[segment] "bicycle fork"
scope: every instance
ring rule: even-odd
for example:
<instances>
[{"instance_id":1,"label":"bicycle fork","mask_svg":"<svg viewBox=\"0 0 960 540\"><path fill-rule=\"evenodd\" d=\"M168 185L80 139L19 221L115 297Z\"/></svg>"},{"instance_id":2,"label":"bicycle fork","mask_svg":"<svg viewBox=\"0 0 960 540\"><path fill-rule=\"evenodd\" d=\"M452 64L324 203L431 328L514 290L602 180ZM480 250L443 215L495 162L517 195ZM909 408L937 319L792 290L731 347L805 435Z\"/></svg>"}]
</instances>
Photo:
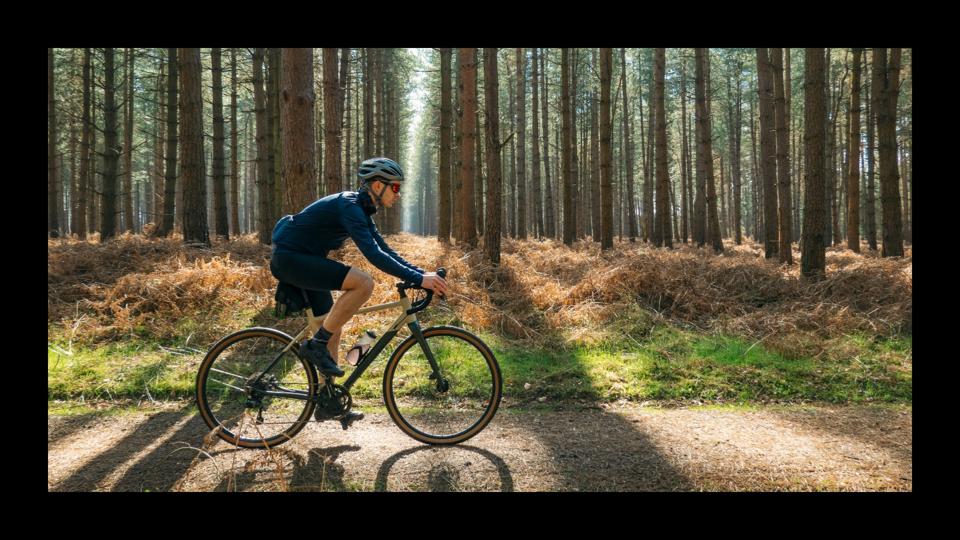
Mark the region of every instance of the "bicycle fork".
<instances>
[{"instance_id":1,"label":"bicycle fork","mask_svg":"<svg viewBox=\"0 0 960 540\"><path fill-rule=\"evenodd\" d=\"M447 379L443 377L438 363L423 334L418 322L415 321L408 324L412 334L417 341L424 353L431 367L432 372L428 379L437 381L436 386L438 391L442 393L446 392L449 387L449 383Z\"/></svg>"}]
</instances>

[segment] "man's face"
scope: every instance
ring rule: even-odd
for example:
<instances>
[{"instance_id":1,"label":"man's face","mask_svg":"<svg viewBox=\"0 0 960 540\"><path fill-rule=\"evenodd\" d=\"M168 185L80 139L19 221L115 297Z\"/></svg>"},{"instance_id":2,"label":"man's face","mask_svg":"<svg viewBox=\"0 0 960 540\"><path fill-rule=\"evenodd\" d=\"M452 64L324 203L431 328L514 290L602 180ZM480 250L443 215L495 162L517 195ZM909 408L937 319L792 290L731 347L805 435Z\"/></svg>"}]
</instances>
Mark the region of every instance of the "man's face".
<instances>
[{"instance_id":1,"label":"man's face","mask_svg":"<svg viewBox=\"0 0 960 540\"><path fill-rule=\"evenodd\" d=\"M377 180L373 184L374 193L378 194L380 196L383 206L387 208L392 208L399 199L400 197L400 193L394 193L393 188L390 184Z\"/></svg>"}]
</instances>

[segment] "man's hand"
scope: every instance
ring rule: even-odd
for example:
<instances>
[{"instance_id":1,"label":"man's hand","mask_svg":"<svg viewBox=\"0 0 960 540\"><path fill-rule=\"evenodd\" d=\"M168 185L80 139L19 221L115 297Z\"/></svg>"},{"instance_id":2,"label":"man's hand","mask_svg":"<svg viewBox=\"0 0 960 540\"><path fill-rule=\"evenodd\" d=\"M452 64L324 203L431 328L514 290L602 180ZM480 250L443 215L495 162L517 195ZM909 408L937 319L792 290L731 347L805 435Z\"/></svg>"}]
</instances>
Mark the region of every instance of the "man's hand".
<instances>
[{"instance_id":1,"label":"man's hand","mask_svg":"<svg viewBox=\"0 0 960 540\"><path fill-rule=\"evenodd\" d=\"M432 290L440 296L445 296L447 288L445 280L434 272L429 272L424 274L421 286L423 288Z\"/></svg>"}]
</instances>

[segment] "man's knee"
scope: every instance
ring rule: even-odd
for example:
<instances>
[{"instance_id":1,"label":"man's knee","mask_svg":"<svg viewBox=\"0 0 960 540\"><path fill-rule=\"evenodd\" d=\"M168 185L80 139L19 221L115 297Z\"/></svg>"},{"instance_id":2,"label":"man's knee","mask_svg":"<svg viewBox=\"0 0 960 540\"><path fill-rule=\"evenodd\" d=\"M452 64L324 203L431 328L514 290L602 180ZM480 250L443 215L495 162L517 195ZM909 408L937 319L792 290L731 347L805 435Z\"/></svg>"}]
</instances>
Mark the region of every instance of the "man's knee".
<instances>
[{"instance_id":1,"label":"man's knee","mask_svg":"<svg viewBox=\"0 0 960 540\"><path fill-rule=\"evenodd\" d=\"M372 294L374 286L374 282L371 276L365 272L353 268L352 267L344 281L343 286L343 290L356 290L364 293L368 295Z\"/></svg>"}]
</instances>

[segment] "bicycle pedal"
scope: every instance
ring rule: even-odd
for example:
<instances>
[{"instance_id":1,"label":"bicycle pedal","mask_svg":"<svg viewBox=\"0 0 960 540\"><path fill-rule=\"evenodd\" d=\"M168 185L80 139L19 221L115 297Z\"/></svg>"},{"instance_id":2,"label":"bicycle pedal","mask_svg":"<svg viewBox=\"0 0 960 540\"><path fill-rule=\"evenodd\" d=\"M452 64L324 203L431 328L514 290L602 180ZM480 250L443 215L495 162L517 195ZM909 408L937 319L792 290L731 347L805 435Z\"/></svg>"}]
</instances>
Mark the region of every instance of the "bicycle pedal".
<instances>
[{"instance_id":1,"label":"bicycle pedal","mask_svg":"<svg viewBox=\"0 0 960 540\"><path fill-rule=\"evenodd\" d=\"M351 426L354 421L360 420L364 418L364 414L361 412L353 412L353 411L346 414L340 418L340 422L343 430L347 430Z\"/></svg>"}]
</instances>

